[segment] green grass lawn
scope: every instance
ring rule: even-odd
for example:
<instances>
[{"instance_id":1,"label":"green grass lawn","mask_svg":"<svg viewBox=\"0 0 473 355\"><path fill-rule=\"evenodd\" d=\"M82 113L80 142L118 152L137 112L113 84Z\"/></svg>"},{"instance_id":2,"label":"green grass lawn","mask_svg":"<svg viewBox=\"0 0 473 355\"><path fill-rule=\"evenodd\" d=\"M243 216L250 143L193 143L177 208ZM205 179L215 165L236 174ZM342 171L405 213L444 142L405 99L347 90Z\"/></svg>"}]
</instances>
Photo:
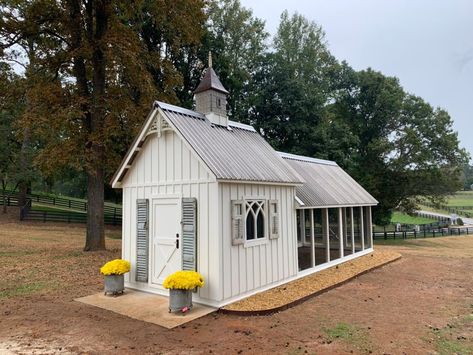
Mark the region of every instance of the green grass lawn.
<instances>
[{"instance_id":1,"label":"green grass lawn","mask_svg":"<svg viewBox=\"0 0 473 355\"><path fill-rule=\"evenodd\" d=\"M471 206L473 210L473 191L460 191L455 194L455 195L448 197L447 204L450 206Z\"/></svg>"},{"instance_id":2,"label":"green grass lawn","mask_svg":"<svg viewBox=\"0 0 473 355\"><path fill-rule=\"evenodd\" d=\"M64 195L59 195L41 192L37 192L33 191L32 193L34 194L36 193L40 195L55 198L60 198L72 200L72 201L87 202L87 201L88 200ZM123 206L120 204L118 204L111 202L106 201L105 200L104 205L112 207L117 207L121 208Z\"/></svg>"},{"instance_id":3,"label":"green grass lawn","mask_svg":"<svg viewBox=\"0 0 473 355\"><path fill-rule=\"evenodd\" d=\"M458 213L461 217L462 212L473 213L473 191L459 191L453 195L448 197L446 203L448 206L455 207L466 207L458 211ZM427 206L421 204L420 208L423 210L441 213L448 215L452 213L442 208L435 208Z\"/></svg>"},{"instance_id":4,"label":"green grass lawn","mask_svg":"<svg viewBox=\"0 0 473 355\"><path fill-rule=\"evenodd\" d=\"M419 224L417 225L425 224L429 224L433 222L434 222L434 220L428 218L416 216L412 216L399 212L394 212L391 219L392 224L398 224L396 223L405 224Z\"/></svg>"},{"instance_id":5,"label":"green grass lawn","mask_svg":"<svg viewBox=\"0 0 473 355\"><path fill-rule=\"evenodd\" d=\"M81 210L71 209L62 206L46 205L40 203L34 202L32 204L32 209L37 210L51 212L68 212L72 214L85 214L88 212ZM104 214L113 217L113 213L110 213L104 212Z\"/></svg>"}]
</instances>

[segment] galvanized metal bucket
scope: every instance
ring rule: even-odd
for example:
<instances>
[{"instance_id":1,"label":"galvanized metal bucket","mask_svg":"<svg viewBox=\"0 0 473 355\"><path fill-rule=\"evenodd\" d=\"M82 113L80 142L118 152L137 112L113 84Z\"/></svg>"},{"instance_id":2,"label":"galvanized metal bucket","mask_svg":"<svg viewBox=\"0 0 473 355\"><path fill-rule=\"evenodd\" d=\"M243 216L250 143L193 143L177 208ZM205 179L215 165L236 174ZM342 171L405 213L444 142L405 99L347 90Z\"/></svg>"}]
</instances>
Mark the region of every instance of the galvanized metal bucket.
<instances>
[{"instance_id":1,"label":"galvanized metal bucket","mask_svg":"<svg viewBox=\"0 0 473 355\"><path fill-rule=\"evenodd\" d=\"M180 289L170 289L169 302L169 312L180 311L184 313L189 310L193 307L192 300L192 290Z\"/></svg>"},{"instance_id":2,"label":"galvanized metal bucket","mask_svg":"<svg viewBox=\"0 0 473 355\"><path fill-rule=\"evenodd\" d=\"M104 291L105 295L110 294L115 295L120 294L124 292L124 276L123 274L121 275L105 275L104 284Z\"/></svg>"}]
</instances>

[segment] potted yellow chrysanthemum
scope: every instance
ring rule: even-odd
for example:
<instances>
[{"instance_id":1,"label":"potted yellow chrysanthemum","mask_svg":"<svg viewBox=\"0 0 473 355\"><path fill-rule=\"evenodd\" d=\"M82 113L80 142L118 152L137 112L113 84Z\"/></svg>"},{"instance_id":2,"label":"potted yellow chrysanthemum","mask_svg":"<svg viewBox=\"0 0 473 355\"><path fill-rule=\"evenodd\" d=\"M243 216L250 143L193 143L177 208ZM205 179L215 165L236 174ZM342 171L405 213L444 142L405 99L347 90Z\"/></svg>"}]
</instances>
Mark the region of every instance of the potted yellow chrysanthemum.
<instances>
[{"instance_id":1,"label":"potted yellow chrysanthemum","mask_svg":"<svg viewBox=\"0 0 473 355\"><path fill-rule=\"evenodd\" d=\"M168 276L164 281L163 286L170 291L169 302L169 312L178 311L185 313L193 307L192 300L192 291L197 288L204 286L204 279L198 272L192 271L178 271Z\"/></svg>"},{"instance_id":2,"label":"potted yellow chrysanthemum","mask_svg":"<svg viewBox=\"0 0 473 355\"><path fill-rule=\"evenodd\" d=\"M100 272L105 276L104 281L104 291L105 295L109 294L116 295L124 292L124 274L130 271L130 264L128 261L120 259L116 259L104 264L100 270Z\"/></svg>"}]
</instances>

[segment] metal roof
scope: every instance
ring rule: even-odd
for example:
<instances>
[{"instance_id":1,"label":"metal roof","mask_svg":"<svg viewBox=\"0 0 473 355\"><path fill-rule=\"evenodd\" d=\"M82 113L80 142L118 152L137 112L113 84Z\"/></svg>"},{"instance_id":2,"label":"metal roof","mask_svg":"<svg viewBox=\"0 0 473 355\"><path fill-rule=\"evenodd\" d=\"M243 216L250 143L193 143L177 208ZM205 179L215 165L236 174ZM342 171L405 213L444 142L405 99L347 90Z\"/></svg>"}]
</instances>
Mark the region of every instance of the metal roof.
<instances>
[{"instance_id":1,"label":"metal roof","mask_svg":"<svg viewBox=\"0 0 473 355\"><path fill-rule=\"evenodd\" d=\"M170 122L190 145L219 180L281 183L288 184L300 184L304 182L301 178L286 162L251 126L230 121L228 127L213 125L203 114L160 102L155 103L162 110Z\"/></svg>"},{"instance_id":2,"label":"metal roof","mask_svg":"<svg viewBox=\"0 0 473 355\"><path fill-rule=\"evenodd\" d=\"M284 158L305 181L304 185L296 187L296 196L302 203L304 207L325 207L371 205L375 205L379 202L373 197L359 184L349 175L333 161L323 160L285 153L279 152L280 156Z\"/></svg>"},{"instance_id":3,"label":"metal roof","mask_svg":"<svg viewBox=\"0 0 473 355\"><path fill-rule=\"evenodd\" d=\"M195 90L194 92L195 94L204 91L211 89L227 94L229 93L224 87L217 75L213 69L214 68L208 67L201 81L198 86Z\"/></svg>"}]
</instances>

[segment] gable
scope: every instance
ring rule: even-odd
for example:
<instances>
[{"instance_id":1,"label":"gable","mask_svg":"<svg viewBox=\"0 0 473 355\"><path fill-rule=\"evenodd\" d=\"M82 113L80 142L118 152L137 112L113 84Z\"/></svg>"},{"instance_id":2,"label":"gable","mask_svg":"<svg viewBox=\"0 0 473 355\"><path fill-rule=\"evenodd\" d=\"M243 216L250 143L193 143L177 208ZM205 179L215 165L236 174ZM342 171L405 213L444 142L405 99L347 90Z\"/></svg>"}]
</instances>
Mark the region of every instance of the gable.
<instances>
[{"instance_id":1,"label":"gable","mask_svg":"<svg viewBox=\"0 0 473 355\"><path fill-rule=\"evenodd\" d=\"M198 158L193 150L181 139L177 133L172 130L164 131L159 137L157 133L148 135L142 148L125 177L120 184L124 187L129 186L138 186L150 184L167 184L172 183L176 184L183 183L215 181L215 177L208 169Z\"/></svg>"},{"instance_id":2,"label":"gable","mask_svg":"<svg viewBox=\"0 0 473 355\"><path fill-rule=\"evenodd\" d=\"M214 125L202 114L196 112L160 102L156 102L152 112L143 126L140 133L127 154L112 180L112 187L120 187L123 180L132 166L144 144L148 135L155 133L159 136L168 130L173 130L194 153L200 163L204 165L213 176L219 180L226 181L285 184L294 185L302 184L303 180L251 126L229 121L229 127Z\"/></svg>"},{"instance_id":3,"label":"gable","mask_svg":"<svg viewBox=\"0 0 473 355\"><path fill-rule=\"evenodd\" d=\"M128 185L152 183L196 181L204 181L216 180L214 175L195 153L191 147L186 143L158 110L154 109L147 118L139 134L136 138L111 181L112 187L117 188Z\"/></svg>"}]
</instances>

